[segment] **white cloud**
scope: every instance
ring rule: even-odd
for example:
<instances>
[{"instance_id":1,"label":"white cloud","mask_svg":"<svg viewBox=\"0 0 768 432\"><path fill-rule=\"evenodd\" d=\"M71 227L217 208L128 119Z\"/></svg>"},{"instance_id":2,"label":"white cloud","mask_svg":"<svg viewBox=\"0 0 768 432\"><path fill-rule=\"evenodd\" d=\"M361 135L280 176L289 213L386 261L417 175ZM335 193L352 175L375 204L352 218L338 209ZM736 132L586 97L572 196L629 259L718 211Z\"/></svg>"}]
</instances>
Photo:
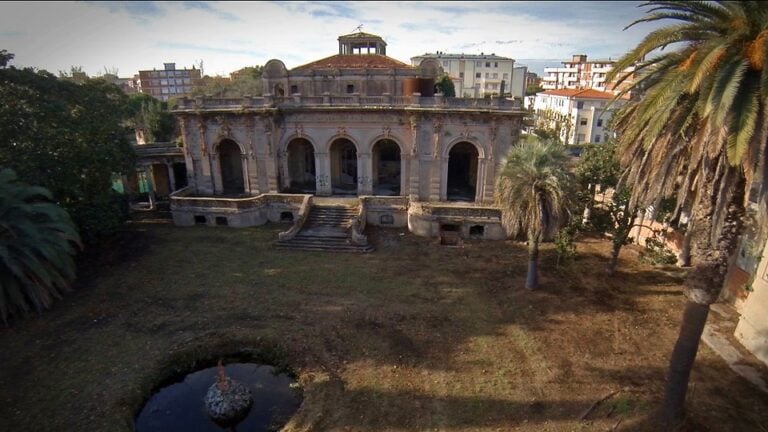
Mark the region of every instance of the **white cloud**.
<instances>
[{"instance_id":1,"label":"white cloud","mask_svg":"<svg viewBox=\"0 0 768 432\"><path fill-rule=\"evenodd\" d=\"M575 53L586 53L593 57L617 56L638 42L651 26L621 32L622 28L643 13L632 3L562 3L559 12L551 4L532 2L430 2L426 3L352 2L292 2L274 3L268 2L158 3L50 3L0 3L0 47L16 54L14 65L39 67L53 72L81 65L90 75L103 71L103 67L117 67L122 76L129 76L141 69L161 68L163 62L176 62L178 66L191 67L196 60L203 59L207 74L225 74L247 65L263 64L271 58L279 58L291 67L337 53L337 36L351 32L361 23L364 31L381 35L388 42L387 55L406 62L413 56L433 51L494 53L514 58L566 58ZM512 40L516 43L496 43Z\"/></svg>"}]
</instances>

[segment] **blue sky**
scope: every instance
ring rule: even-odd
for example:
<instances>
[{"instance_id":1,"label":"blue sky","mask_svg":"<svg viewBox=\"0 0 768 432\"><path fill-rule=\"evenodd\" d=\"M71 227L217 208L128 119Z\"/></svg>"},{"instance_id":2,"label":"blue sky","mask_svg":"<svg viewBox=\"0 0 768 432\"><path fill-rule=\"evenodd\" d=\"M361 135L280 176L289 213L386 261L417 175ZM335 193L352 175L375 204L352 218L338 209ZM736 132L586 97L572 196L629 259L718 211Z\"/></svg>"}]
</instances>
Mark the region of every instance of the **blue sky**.
<instances>
[{"instance_id":1,"label":"blue sky","mask_svg":"<svg viewBox=\"0 0 768 432\"><path fill-rule=\"evenodd\" d=\"M645 13L638 2L328 2L112 2L86 1L78 2L0 2L0 47L16 54L14 65L35 67L55 72L79 65L92 76L116 68L121 76L131 76L141 69L161 68L163 61L189 67L203 59L205 74L224 75L245 66L263 64L274 57L283 60L289 68L337 53L337 36L353 32L361 23L364 31L382 36L388 44L387 54L406 63L414 55L438 51L454 53L493 53L529 64L534 71L576 53L588 54L590 58L616 58L636 44L659 24L642 24L625 31L624 27Z\"/></svg>"}]
</instances>

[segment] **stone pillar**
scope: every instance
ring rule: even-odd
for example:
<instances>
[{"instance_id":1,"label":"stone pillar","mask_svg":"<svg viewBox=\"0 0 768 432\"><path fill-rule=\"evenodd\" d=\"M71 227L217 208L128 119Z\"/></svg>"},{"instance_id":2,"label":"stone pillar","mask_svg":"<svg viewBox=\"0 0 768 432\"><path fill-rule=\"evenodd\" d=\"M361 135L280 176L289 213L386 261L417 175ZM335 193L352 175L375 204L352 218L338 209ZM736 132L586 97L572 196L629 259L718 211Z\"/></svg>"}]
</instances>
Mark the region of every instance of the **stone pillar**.
<instances>
[{"instance_id":1,"label":"stone pillar","mask_svg":"<svg viewBox=\"0 0 768 432\"><path fill-rule=\"evenodd\" d=\"M484 157L478 157L477 166L477 173L476 188L475 203L481 203L486 201L485 193L487 184L487 159Z\"/></svg>"},{"instance_id":2,"label":"stone pillar","mask_svg":"<svg viewBox=\"0 0 768 432\"><path fill-rule=\"evenodd\" d=\"M403 173L403 175L409 175L409 188L408 192L409 200L413 202L418 202L420 197L419 190L419 175L420 161L418 137L419 127L419 120L413 117L410 120L411 137L410 166L409 173Z\"/></svg>"},{"instance_id":3,"label":"stone pillar","mask_svg":"<svg viewBox=\"0 0 768 432\"><path fill-rule=\"evenodd\" d=\"M489 203L494 201L495 186L496 172L496 164L494 158L486 158L484 164L485 186L482 197L484 202L489 202Z\"/></svg>"},{"instance_id":4,"label":"stone pillar","mask_svg":"<svg viewBox=\"0 0 768 432\"><path fill-rule=\"evenodd\" d=\"M358 156L358 187L357 191L358 195L372 195L373 191L372 186L373 182L372 175L373 175L372 158L370 153L360 153Z\"/></svg>"},{"instance_id":5,"label":"stone pillar","mask_svg":"<svg viewBox=\"0 0 768 432\"><path fill-rule=\"evenodd\" d=\"M331 171L330 156L328 152L315 152L316 164L316 194L319 196L328 196L332 195L331 176Z\"/></svg>"},{"instance_id":6,"label":"stone pillar","mask_svg":"<svg viewBox=\"0 0 768 432\"><path fill-rule=\"evenodd\" d=\"M268 188L269 193L278 193L277 165L277 157L276 152L271 149L277 148L273 141L275 135L271 130L266 132L268 151L266 159L266 169Z\"/></svg>"},{"instance_id":7,"label":"stone pillar","mask_svg":"<svg viewBox=\"0 0 768 432\"><path fill-rule=\"evenodd\" d=\"M211 153L209 156L209 166L214 187L213 194L223 194L223 185L221 173L221 165L219 161L219 155L216 153Z\"/></svg>"},{"instance_id":8,"label":"stone pillar","mask_svg":"<svg viewBox=\"0 0 768 432\"><path fill-rule=\"evenodd\" d=\"M165 163L168 175L170 187L170 192L168 193L173 193L176 189L175 177L174 173L173 164L168 162Z\"/></svg>"},{"instance_id":9,"label":"stone pillar","mask_svg":"<svg viewBox=\"0 0 768 432\"><path fill-rule=\"evenodd\" d=\"M251 194L251 184L250 179L248 159L247 154L241 154L241 168L243 175L243 184L245 194Z\"/></svg>"},{"instance_id":10,"label":"stone pillar","mask_svg":"<svg viewBox=\"0 0 768 432\"><path fill-rule=\"evenodd\" d=\"M430 168L430 176L429 197L429 201L439 201L442 199L441 194L441 183L443 171L443 160L438 156L432 160ZM447 163L446 168L447 170Z\"/></svg>"},{"instance_id":11,"label":"stone pillar","mask_svg":"<svg viewBox=\"0 0 768 432\"><path fill-rule=\"evenodd\" d=\"M438 120L433 124L432 145L432 160L430 170L429 201L441 201L441 190L442 168L443 163L442 158L441 135L442 125Z\"/></svg>"},{"instance_id":12,"label":"stone pillar","mask_svg":"<svg viewBox=\"0 0 768 432\"><path fill-rule=\"evenodd\" d=\"M410 166L408 157L403 153L401 153L401 158L400 173L401 181L400 196L409 196L410 186Z\"/></svg>"},{"instance_id":13,"label":"stone pillar","mask_svg":"<svg viewBox=\"0 0 768 432\"><path fill-rule=\"evenodd\" d=\"M291 182L289 166L288 165L288 150L284 151L278 151L278 162L279 172L280 186L281 190L284 190L290 187Z\"/></svg>"}]
</instances>

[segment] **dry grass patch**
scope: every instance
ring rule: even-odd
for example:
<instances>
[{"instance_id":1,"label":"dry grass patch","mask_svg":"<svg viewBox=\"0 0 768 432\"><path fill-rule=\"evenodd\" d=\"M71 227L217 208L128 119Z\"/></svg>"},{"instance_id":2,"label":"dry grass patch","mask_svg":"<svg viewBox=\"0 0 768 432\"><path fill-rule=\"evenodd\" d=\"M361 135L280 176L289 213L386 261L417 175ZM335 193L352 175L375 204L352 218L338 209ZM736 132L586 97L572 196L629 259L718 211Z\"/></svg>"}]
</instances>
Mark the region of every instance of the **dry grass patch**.
<instances>
[{"instance_id":1,"label":"dry grass patch","mask_svg":"<svg viewBox=\"0 0 768 432\"><path fill-rule=\"evenodd\" d=\"M113 243L89 254L81 263L79 288L48 312L0 331L0 417L8 430L130 430L134 413L156 384L173 371L195 366L190 359L241 353L290 365L304 387L306 401L287 429L334 431L497 431L569 431L649 428L643 422L659 402L667 360L680 322L682 271L654 269L624 258L616 277L605 275L609 243L588 238L579 244L580 259L555 269L552 246L543 246L542 289L533 293L523 289L526 266L526 248L511 242L466 242L462 248L449 248L394 230L377 230L369 233L378 250L365 256L274 250L271 245L281 227L243 229L136 224L127 228ZM755 430L768 422L768 401L704 346L692 378L697 392L691 404L692 430L732 431ZM594 401L616 389L620 392L599 405L583 423L579 418Z\"/></svg>"}]
</instances>

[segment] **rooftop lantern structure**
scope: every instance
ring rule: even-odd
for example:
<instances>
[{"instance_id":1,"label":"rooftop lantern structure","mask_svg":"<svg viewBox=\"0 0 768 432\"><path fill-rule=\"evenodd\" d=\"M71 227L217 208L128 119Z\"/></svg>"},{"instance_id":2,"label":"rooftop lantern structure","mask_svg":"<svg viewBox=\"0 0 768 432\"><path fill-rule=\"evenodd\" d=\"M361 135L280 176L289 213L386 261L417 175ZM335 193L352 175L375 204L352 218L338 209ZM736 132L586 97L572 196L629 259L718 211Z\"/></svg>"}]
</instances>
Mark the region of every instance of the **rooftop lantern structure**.
<instances>
[{"instance_id":1,"label":"rooftop lantern structure","mask_svg":"<svg viewBox=\"0 0 768 432\"><path fill-rule=\"evenodd\" d=\"M386 42L379 36L360 31L360 32L339 36L339 54L344 55L354 55L375 54L386 55Z\"/></svg>"}]
</instances>

